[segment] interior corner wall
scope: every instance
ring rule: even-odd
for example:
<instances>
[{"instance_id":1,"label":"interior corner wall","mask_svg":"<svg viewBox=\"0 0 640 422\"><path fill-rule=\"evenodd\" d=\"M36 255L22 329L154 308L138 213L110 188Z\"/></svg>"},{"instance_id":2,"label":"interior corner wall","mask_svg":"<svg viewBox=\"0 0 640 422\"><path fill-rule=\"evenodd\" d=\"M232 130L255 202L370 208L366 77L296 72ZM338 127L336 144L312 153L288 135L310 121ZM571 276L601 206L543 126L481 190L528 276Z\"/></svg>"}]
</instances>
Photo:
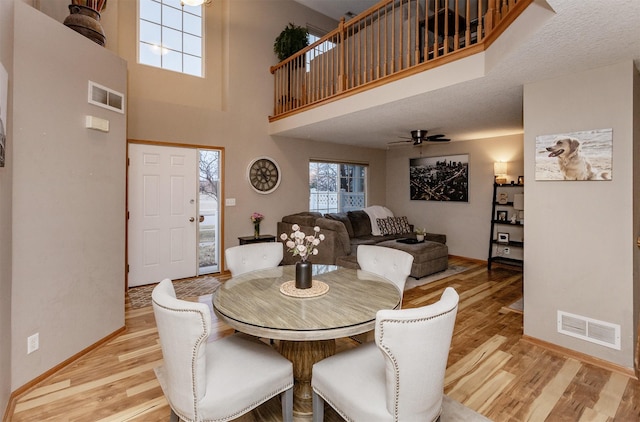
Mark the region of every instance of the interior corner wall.
<instances>
[{"instance_id":1,"label":"interior corner wall","mask_svg":"<svg viewBox=\"0 0 640 422\"><path fill-rule=\"evenodd\" d=\"M559 78L524 85L524 103L526 203L524 288L524 335L596 357L627 368L633 368L634 332L634 300L634 255L635 249L633 196L634 148L633 86L635 69L632 62L628 61L606 67L574 73ZM613 164L611 181L535 181L535 157L547 151L535 151L536 136L606 128L613 128ZM557 333L557 311L563 311L597 320L621 325L621 351Z\"/></svg>"},{"instance_id":2,"label":"interior corner wall","mask_svg":"<svg viewBox=\"0 0 640 422\"><path fill-rule=\"evenodd\" d=\"M16 2L14 18L14 78L12 164L13 169L12 252L12 337L11 378L12 390L17 389L100 340L124 327L124 304L126 116L88 103L88 80L122 93L127 93L126 62L109 51L24 3ZM87 115L109 120L109 133L84 128ZM27 355L27 337L39 332L39 350Z\"/></svg>"}]
</instances>

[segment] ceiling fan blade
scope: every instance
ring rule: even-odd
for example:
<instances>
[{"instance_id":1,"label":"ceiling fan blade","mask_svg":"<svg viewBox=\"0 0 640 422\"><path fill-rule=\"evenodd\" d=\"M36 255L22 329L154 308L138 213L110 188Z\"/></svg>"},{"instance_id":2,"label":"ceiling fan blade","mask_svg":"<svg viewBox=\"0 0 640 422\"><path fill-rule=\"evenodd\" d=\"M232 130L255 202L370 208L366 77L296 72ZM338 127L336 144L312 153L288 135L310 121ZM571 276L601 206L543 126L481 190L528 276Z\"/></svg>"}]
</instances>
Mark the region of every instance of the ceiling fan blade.
<instances>
[{"instance_id":1,"label":"ceiling fan blade","mask_svg":"<svg viewBox=\"0 0 640 422\"><path fill-rule=\"evenodd\" d=\"M451 139L443 138L434 138L432 139L427 139L428 142L449 142L450 140Z\"/></svg>"},{"instance_id":2,"label":"ceiling fan blade","mask_svg":"<svg viewBox=\"0 0 640 422\"><path fill-rule=\"evenodd\" d=\"M446 135L442 134L435 134L437 135L432 135L426 136L426 139L430 140L440 138L442 138Z\"/></svg>"},{"instance_id":3,"label":"ceiling fan blade","mask_svg":"<svg viewBox=\"0 0 640 422\"><path fill-rule=\"evenodd\" d=\"M408 140L396 141L392 141L387 143L388 145L399 144L403 144L412 142L414 141L410 139Z\"/></svg>"}]
</instances>

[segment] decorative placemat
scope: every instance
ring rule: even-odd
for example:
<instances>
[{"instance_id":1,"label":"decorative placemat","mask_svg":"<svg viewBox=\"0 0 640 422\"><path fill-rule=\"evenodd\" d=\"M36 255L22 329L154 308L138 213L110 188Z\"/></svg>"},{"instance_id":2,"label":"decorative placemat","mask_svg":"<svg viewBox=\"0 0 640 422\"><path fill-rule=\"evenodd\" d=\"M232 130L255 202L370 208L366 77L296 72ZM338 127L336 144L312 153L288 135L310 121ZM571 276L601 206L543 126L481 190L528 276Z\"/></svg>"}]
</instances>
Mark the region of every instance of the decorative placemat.
<instances>
[{"instance_id":1,"label":"decorative placemat","mask_svg":"<svg viewBox=\"0 0 640 422\"><path fill-rule=\"evenodd\" d=\"M320 296L328 292L329 286L325 283L321 281L316 280L312 280L312 287L305 289L297 289L295 286L295 280L291 280L284 283L280 286L280 292L288 296L302 298L307 298Z\"/></svg>"}]
</instances>

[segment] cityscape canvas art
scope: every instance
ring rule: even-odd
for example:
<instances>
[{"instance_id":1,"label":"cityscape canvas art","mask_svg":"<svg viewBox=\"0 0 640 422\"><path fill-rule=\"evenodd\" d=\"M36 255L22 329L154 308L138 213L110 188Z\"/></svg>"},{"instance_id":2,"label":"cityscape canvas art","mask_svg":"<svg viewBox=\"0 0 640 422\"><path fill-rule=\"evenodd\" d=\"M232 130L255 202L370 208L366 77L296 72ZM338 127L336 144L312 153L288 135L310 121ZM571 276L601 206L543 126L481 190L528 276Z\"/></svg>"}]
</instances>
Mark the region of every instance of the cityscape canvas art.
<instances>
[{"instance_id":1,"label":"cityscape canvas art","mask_svg":"<svg viewBox=\"0 0 640 422\"><path fill-rule=\"evenodd\" d=\"M468 187L469 181L468 174L469 154L432 157L423 157L410 159L410 200L447 201L468 202Z\"/></svg>"}]
</instances>

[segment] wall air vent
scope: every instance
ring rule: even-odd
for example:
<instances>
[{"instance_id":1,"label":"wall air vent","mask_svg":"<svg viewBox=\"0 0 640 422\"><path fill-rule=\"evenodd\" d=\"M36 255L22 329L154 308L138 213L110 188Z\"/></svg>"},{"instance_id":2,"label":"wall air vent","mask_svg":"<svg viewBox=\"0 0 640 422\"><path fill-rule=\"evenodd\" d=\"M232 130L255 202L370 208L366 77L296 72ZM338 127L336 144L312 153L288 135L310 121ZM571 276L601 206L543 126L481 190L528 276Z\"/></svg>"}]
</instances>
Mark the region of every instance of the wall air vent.
<instances>
[{"instance_id":1,"label":"wall air vent","mask_svg":"<svg viewBox=\"0 0 640 422\"><path fill-rule=\"evenodd\" d=\"M562 311L557 311L557 329L559 333L582 339L587 341L618 350L621 348L620 341L620 325L600 321L586 317L573 314Z\"/></svg>"},{"instance_id":2,"label":"wall air vent","mask_svg":"<svg viewBox=\"0 0 640 422\"><path fill-rule=\"evenodd\" d=\"M89 80L88 99L89 103L114 111L124 114L124 95L118 92L100 85Z\"/></svg>"}]
</instances>

